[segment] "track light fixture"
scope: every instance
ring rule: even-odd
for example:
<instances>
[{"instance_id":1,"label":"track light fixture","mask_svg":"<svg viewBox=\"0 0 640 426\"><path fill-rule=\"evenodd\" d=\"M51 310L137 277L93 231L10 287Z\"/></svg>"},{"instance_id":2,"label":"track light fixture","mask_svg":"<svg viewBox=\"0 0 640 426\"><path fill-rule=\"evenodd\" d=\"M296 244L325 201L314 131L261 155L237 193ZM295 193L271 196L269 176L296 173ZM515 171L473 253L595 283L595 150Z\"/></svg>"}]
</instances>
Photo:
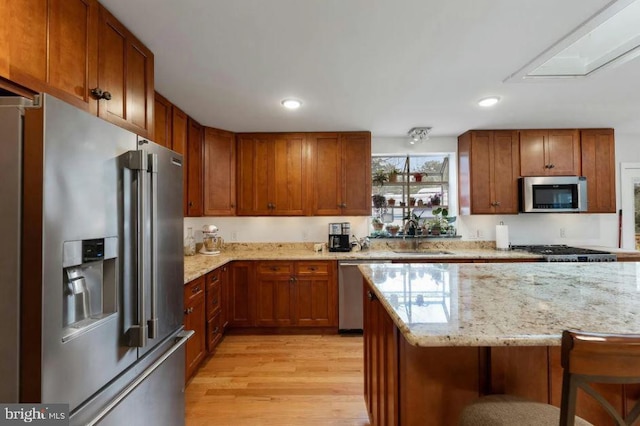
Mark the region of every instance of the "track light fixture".
<instances>
[{"instance_id":1,"label":"track light fixture","mask_svg":"<svg viewBox=\"0 0 640 426\"><path fill-rule=\"evenodd\" d=\"M432 128L430 127L416 127L409 130L408 134L410 138L409 143L413 145L418 142L422 142L429 139L429 134Z\"/></svg>"}]
</instances>

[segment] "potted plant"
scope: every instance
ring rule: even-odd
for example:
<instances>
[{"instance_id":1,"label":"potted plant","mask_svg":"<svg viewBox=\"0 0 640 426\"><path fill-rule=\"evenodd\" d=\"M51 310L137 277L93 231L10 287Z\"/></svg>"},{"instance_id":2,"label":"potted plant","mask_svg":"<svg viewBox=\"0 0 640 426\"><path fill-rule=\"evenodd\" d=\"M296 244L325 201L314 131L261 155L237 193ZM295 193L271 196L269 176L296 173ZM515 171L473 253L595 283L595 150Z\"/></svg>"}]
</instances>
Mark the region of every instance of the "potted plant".
<instances>
[{"instance_id":1,"label":"potted plant","mask_svg":"<svg viewBox=\"0 0 640 426\"><path fill-rule=\"evenodd\" d=\"M432 206L439 206L441 202L441 194L437 193L430 197L430 199Z\"/></svg>"},{"instance_id":2,"label":"potted plant","mask_svg":"<svg viewBox=\"0 0 640 426\"><path fill-rule=\"evenodd\" d=\"M376 217L375 216L372 220L372 225L375 231L380 231L383 229L384 225L381 219Z\"/></svg>"},{"instance_id":3,"label":"potted plant","mask_svg":"<svg viewBox=\"0 0 640 426\"><path fill-rule=\"evenodd\" d=\"M384 195L378 194L374 194L373 196L372 194L372 199L373 207L377 209L383 209L386 205L386 198Z\"/></svg>"},{"instance_id":4,"label":"potted plant","mask_svg":"<svg viewBox=\"0 0 640 426\"><path fill-rule=\"evenodd\" d=\"M450 224L456 221L456 217L448 217L448 209L439 207L432 211L433 217L426 222L426 226L429 231L431 235L440 235L447 232L447 231L451 225Z\"/></svg>"},{"instance_id":5,"label":"potted plant","mask_svg":"<svg viewBox=\"0 0 640 426\"><path fill-rule=\"evenodd\" d=\"M401 172L397 168L393 167L389 170L388 175L388 181L391 182L397 182L398 178L398 176Z\"/></svg>"},{"instance_id":6,"label":"potted plant","mask_svg":"<svg viewBox=\"0 0 640 426\"><path fill-rule=\"evenodd\" d=\"M389 180L388 177L387 173L386 173L382 170L378 170L373 174L372 179L373 182L376 186L381 187Z\"/></svg>"},{"instance_id":7,"label":"potted plant","mask_svg":"<svg viewBox=\"0 0 640 426\"><path fill-rule=\"evenodd\" d=\"M389 198L387 201L387 204L390 206L395 206L395 201L397 201L393 198Z\"/></svg>"},{"instance_id":8,"label":"potted plant","mask_svg":"<svg viewBox=\"0 0 640 426\"><path fill-rule=\"evenodd\" d=\"M411 206L415 206L416 202L416 199L414 197L410 197L409 200L409 205Z\"/></svg>"},{"instance_id":9,"label":"potted plant","mask_svg":"<svg viewBox=\"0 0 640 426\"><path fill-rule=\"evenodd\" d=\"M396 236L400 228L400 226L396 224L388 224L386 227L387 232L392 236Z\"/></svg>"},{"instance_id":10,"label":"potted plant","mask_svg":"<svg viewBox=\"0 0 640 426\"><path fill-rule=\"evenodd\" d=\"M422 180L422 173L420 172L414 172L413 175L415 182L421 182Z\"/></svg>"}]
</instances>

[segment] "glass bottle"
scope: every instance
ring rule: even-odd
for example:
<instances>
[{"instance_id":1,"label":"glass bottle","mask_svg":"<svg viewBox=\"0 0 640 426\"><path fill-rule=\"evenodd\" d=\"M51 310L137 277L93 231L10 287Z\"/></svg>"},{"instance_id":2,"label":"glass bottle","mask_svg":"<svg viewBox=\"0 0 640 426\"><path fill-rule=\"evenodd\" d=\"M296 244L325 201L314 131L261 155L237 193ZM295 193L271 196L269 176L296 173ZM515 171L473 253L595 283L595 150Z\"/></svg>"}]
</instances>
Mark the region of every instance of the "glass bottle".
<instances>
[{"instance_id":1,"label":"glass bottle","mask_svg":"<svg viewBox=\"0 0 640 426\"><path fill-rule=\"evenodd\" d=\"M193 235L192 227L188 227L190 228L187 228L187 236L184 241L184 255L187 256L191 256L195 255L196 250L195 239Z\"/></svg>"}]
</instances>

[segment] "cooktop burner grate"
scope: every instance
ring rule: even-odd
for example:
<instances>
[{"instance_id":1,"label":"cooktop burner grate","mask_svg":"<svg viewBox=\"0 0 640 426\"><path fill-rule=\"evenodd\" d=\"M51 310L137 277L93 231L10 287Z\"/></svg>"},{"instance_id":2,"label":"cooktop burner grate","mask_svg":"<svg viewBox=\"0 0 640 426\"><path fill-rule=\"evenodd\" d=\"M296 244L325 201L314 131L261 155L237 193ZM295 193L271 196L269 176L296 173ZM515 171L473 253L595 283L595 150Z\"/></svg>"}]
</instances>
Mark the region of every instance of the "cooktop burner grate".
<instances>
[{"instance_id":1,"label":"cooktop burner grate","mask_svg":"<svg viewBox=\"0 0 640 426\"><path fill-rule=\"evenodd\" d=\"M608 252L596 250L572 247L564 245L523 245L521 246L511 246L515 250L521 250L536 254L542 255L545 260L552 262L588 262L617 261L617 255Z\"/></svg>"}]
</instances>

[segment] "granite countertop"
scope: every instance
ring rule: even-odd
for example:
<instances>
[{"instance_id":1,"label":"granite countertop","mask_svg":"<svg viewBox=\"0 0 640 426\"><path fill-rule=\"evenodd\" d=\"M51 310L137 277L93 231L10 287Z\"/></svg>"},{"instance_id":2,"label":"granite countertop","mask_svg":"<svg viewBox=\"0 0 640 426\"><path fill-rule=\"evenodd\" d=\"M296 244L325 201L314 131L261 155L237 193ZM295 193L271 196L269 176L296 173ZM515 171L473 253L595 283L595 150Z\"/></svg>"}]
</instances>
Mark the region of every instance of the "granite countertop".
<instances>
[{"instance_id":1,"label":"granite countertop","mask_svg":"<svg viewBox=\"0 0 640 426\"><path fill-rule=\"evenodd\" d=\"M610 333L640 333L640 263L630 262L604 263L532 263L439 264L368 264L358 266L375 293L409 344L420 346L559 346L562 331L569 328Z\"/></svg>"},{"instance_id":2,"label":"granite countertop","mask_svg":"<svg viewBox=\"0 0 640 426\"><path fill-rule=\"evenodd\" d=\"M418 248L435 251L441 250L449 252L444 254L426 253L415 254L399 253L393 251L407 249L407 243L400 242L393 244L375 242L371 249L359 251L345 252L313 252L313 244L285 243L253 243L229 245L221 254L213 256L198 254L186 257L184 263L184 280L185 284L217 268L235 260L407 260L416 259L437 261L444 259L490 259L523 260L540 259L541 256L519 251L506 251L496 250L493 242L431 242Z\"/></svg>"}]
</instances>

